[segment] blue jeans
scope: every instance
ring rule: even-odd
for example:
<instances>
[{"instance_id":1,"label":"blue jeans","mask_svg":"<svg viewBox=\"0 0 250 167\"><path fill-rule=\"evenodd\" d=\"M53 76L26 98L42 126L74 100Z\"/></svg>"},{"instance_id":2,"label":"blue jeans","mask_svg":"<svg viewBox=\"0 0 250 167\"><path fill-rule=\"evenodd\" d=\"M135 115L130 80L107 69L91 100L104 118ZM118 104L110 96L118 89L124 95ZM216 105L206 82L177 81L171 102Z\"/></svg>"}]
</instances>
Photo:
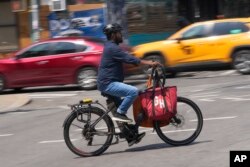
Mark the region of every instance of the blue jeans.
<instances>
[{"instance_id":1,"label":"blue jeans","mask_svg":"<svg viewBox=\"0 0 250 167\"><path fill-rule=\"evenodd\" d=\"M133 86L125 84L121 82L111 82L103 92L110 95L115 97L116 98L115 100L120 104L117 110L118 113L122 114L126 114L130 106L131 106L138 95L138 91L139 92L137 88ZM121 97L125 97L124 98L122 101Z\"/></svg>"}]
</instances>

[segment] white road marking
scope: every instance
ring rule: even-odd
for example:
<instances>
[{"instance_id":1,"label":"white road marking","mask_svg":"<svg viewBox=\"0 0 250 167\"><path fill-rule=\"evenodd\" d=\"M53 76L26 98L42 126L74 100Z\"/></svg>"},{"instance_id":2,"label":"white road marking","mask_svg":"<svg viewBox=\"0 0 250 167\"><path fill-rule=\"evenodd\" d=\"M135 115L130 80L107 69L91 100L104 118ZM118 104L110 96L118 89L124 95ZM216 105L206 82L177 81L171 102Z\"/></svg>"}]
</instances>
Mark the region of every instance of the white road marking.
<instances>
[{"instance_id":1,"label":"white road marking","mask_svg":"<svg viewBox=\"0 0 250 167\"><path fill-rule=\"evenodd\" d=\"M214 120L229 119L232 119L238 117L236 116L229 116L227 117L220 117L210 118L206 118L202 119L205 121ZM63 140L49 140L45 141L37 142L40 144L58 143L61 143L65 141ZM162 133L171 133L184 132L193 131L196 129L182 129L184 130L179 130L165 131ZM154 128L139 127L140 130L138 131L143 132L152 131L153 129ZM71 141L76 141L81 139L71 139ZM100 127L97 129L105 129L104 127ZM198 121L196 120L189 120L193 122ZM155 132L151 132L153 133L149 133L152 134L158 134ZM76 131L77 131L82 129L76 129ZM8 135L13 135L11 134L10 134ZM0 136L1 138L1 134Z\"/></svg>"},{"instance_id":2,"label":"white road marking","mask_svg":"<svg viewBox=\"0 0 250 167\"><path fill-rule=\"evenodd\" d=\"M38 96L36 97L32 97L30 98L37 99L43 99L54 98L58 98L60 97L55 97L49 96L51 97L47 96L48 97L44 96L39 96L41 97Z\"/></svg>"},{"instance_id":3,"label":"white road marking","mask_svg":"<svg viewBox=\"0 0 250 167\"><path fill-rule=\"evenodd\" d=\"M140 133L144 132L153 131L153 128L139 127L139 131Z\"/></svg>"},{"instance_id":4,"label":"white road marking","mask_svg":"<svg viewBox=\"0 0 250 167\"><path fill-rule=\"evenodd\" d=\"M58 106L58 108L65 109L70 109L70 107L68 106Z\"/></svg>"},{"instance_id":5,"label":"white road marking","mask_svg":"<svg viewBox=\"0 0 250 167\"><path fill-rule=\"evenodd\" d=\"M108 130L108 127L97 127L99 128L94 128L97 130ZM76 131L82 131L84 128L81 129L81 128L73 130Z\"/></svg>"},{"instance_id":6,"label":"white road marking","mask_svg":"<svg viewBox=\"0 0 250 167\"><path fill-rule=\"evenodd\" d=\"M185 129L183 130L179 130L167 131L162 132L164 133L173 133L182 132L193 131L197 129ZM153 134L158 134L156 132L152 132L154 133L150 133Z\"/></svg>"},{"instance_id":7,"label":"white road marking","mask_svg":"<svg viewBox=\"0 0 250 167\"><path fill-rule=\"evenodd\" d=\"M144 132L149 131L153 131L153 128L139 127L139 131L141 132L142 130ZM99 127L94 129L102 130L106 130L108 128L106 127ZM82 131L82 129L78 128L80 129L76 129L73 131ZM117 127L114 128L116 129L114 130L119 131L119 128Z\"/></svg>"},{"instance_id":8,"label":"white road marking","mask_svg":"<svg viewBox=\"0 0 250 167\"><path fill-rule=\"evenodd\" d=\"M237 116L230 116L226 117L221 117L207 118L202 119L205 121L216 120L229 119L233 119L239 117ZM189 120L192 122L196 122L198 120Z\"/></svg>"},{"instance_id":9,"label":"white road marking","mask_svg":"<svg viewBox=\"0 0 250 167\"><path fill-rule=\"evenodd\" d=\"M206 95L192 95L191 97L195 98L202 97L214 97L219 95L217 94L213 95L213 94L208 95L210 94Z\"/></svg>"},{"instance_id":10,"label":"white road marking","mask_svg":"<svg viewBox=\"0 0 250 167\"><path fill-rule=\"evenodd\" d=\"M224 72L223 72L218 75L223 76L233 74L237 72L234 70L229 70Z\"/></svg>"},{"instance_id":11,"label":"white road marking","mask_svg":"<svg viewBox=\"0 0 250 167\"><path fill-rule=\"evenodd\" d=\"M224 98L221 99L236 101L250 101L250 99L248 98L232 97L226 97Z\"/></svg>"},{"instance_id":12,"label":"white road marking","mask_svg":"<svg viewBox=\"0 0 250 167\"><path fill-rule=\"evenodd\" d=\"M213 92L209 92L199 93L191 95L192 96L200 96L207 95L216 94L220 93L220 91L217 91Z\"/></svg>"},{"instance_id":13,"label":"white road marking","mask_svg":"<svg viewBox=\"0 0 250 167\"><path fill-rule=\"evenodd\" d=\"M44 141L38 142L41 144L51 143L55 143L64 142L64 140L52 140L48 141Z\"/></svg>"},{"instance_id":14,"label":"white road marking","mask_svg":"<svg viewBox=\"0 0 250 167\"><path fill-rule=\"evenodd\" d=\"M243 86L235 87L235 89L249 89L250 87L250 85L245 85L247 86Z\"/></svg>"},{"instance_id":15,"label":"white road marking","mask_svg":"<svg viewBox=\"0 0 250 167\"><path fill-rule=\"evenodd\" d=\"M195 90L190 90L190 92L199 92L204 90L202 89L199 89Z\"/></svg>"},{"instance_id":16,"label":"white road marking","mask_svg":"<svg viewBox=\"0 0 250 167\"><path fill-rule=\"evenodd\" d=\"M197 99L200 101L204 101L211 102L216 101L212 99Z\"/></svg>"},{"instance_id":17,"label":"white road marking","mask_svg":"<svg viewBox=\"0 0 250 167\"><path fill-rule=\"evenodd\" d=\"M0 137L5 137L15 135L13 134L0 134Z\"/></svg>"},{"instance_id":18,"label":"white road marking","mask_svg":"<svg viewBox=\"0 0 250 167\"><path fill-rule=\"evenodd\" d=\"M67 97L75 96L78 94L30 94L29 97L34 98L52 98Z\"/></svg>"},{"instance_id":19,"label":"white road marking","mask_svg":"<svg viewBox=\"0 0 250 167\"><path fill-rule=\"evenodd\" d=\"M65 141L63 140L47 140L49 141L45 141L37 142L40 144L55 143L61 143ZM80 139L71 139L71 141L75 141Z\"/></svg>"}]
</instances>

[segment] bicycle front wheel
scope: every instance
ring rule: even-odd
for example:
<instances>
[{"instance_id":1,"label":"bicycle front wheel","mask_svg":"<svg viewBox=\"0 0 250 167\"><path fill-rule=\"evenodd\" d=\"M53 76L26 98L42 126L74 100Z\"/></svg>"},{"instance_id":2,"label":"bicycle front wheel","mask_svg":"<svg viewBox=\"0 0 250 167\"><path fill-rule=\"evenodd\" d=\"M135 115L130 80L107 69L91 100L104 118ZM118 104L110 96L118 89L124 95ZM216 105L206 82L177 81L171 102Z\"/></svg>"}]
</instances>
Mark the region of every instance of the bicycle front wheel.
<instances>
[{"instance_id":1,"label":"bicycle front wheel","mask_svg":"<svg viewBox=\"0 0 250 167\"><path fill-rule=\"evenodd\" d=\"M197 138L200 133L202 129L203 123L203 119L202 114L199 108L194 102L189 99L182 97L178 97L177 100L177 113L175 117L171 119L170 123L168 125L164 126L159 126L161 125L159 121L154 121L154 125L156 132L161 139L165 142L171 145L177 146L184 145L188 144L192 142Z\"/></svg>"},{"instance_id":2,"label":"bicycle front wheel","mask_svg":"<svg viewBox=\"0 0 250 167\"><path fill-rule=\"evenodd\" d=\"M64 126L64 139L66 144L71 151L76 154L84 157L100 155L102 153L107 150L107 148L111 145L113 137L114 131L114 125L110 117L107 115L103 117L104 111L96 107L89 108L82 108L75 112L74 112L68 117ZM92 128L93 122L95 124Z\"/></svg>"}]
</instances>

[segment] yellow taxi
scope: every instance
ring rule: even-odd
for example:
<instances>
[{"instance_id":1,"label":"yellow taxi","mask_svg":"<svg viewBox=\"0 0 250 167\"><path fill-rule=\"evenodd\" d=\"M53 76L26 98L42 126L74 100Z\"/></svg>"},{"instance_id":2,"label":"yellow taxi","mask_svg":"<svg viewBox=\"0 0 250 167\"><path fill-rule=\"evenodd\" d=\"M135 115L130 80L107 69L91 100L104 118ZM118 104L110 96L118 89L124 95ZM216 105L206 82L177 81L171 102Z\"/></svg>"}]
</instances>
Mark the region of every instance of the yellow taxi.
<instances>
[{"instance_id":1,"label":"yellow taxi","mask_svg":"<svg viewBox=\"0 0 250 167\"><path fill-rule=\"evenodd\" d=\"M165 40L139 45L133 48L133 55L142 59L149 59L159 61L166 66L167 71L174 75L179 71L184 71L191 70L203 67L211 67L223 65L231 65L239 72L243 74L250 74L250 18L238 18L236 19L226 19L198 22L190 25L180 30Z\"/></svg>"}]
</instances>

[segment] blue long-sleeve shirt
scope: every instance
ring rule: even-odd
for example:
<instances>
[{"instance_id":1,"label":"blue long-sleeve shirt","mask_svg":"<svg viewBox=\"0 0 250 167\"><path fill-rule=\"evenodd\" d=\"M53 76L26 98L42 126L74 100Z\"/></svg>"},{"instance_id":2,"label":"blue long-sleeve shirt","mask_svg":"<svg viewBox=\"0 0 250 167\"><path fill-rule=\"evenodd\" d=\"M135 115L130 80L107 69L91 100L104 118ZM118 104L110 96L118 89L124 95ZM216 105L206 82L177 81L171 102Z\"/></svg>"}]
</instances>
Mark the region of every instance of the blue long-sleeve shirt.
<instances>
[{"instance_id":1,"label":"blue long-sleeve shirt","mask_svg":"<svg viewBox=\"0 0 250 167\"><path fill-rule=\"evenodd\" d=\"M133 64L138 65L136 64L140 64L140 59L137 58L123 51L118 45L111 41L107 41L104 46L103 54L102 56L100 65L98 71L97 84L98 90L102 91L105 90L108 85L112 82L118 81L119 82L123 82L124 78L123 65L123 63Z\"/></svg>"}]
</instances>

